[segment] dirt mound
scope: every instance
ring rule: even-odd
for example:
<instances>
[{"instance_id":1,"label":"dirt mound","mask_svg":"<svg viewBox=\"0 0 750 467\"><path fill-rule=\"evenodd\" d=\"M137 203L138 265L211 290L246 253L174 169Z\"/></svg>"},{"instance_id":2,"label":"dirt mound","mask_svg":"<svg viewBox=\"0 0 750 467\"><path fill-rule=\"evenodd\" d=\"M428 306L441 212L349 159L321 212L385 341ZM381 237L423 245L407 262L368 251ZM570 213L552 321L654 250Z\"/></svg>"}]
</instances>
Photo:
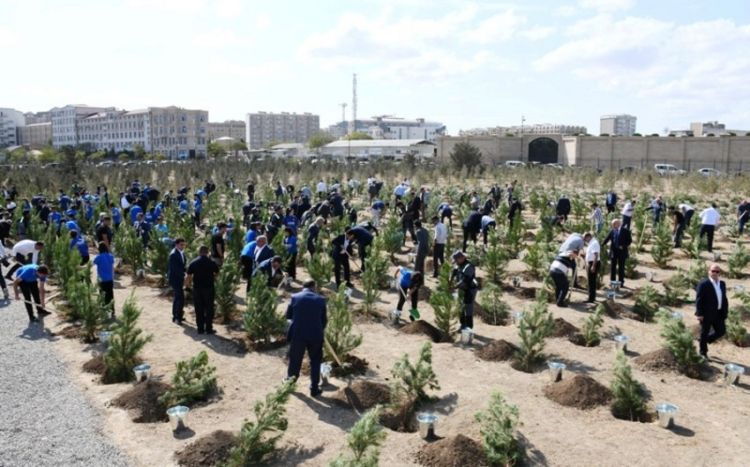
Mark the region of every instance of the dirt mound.
<instances>
[{"instance_id":1,"label":"dirt mound","mask_svg":"<svg viewBox=\"0 0 750 467\"><path fill-rule=\"evenodd\" d=\"M511 359L518 349L517 346L504 340L496 340L480 348L476 351L476 355L483 360L490 361L505 361Z\"/></svg>"},{"instance_id":2,"label":"dirt mound","mask_svg":"<svg viewBox=\"0 0 750 467\"><path fill-rule=\"evenodd\" d=\"M386 404L390 402L390 388L385 384L362 380L356 380L348 387L343 388L333 395L333 399L343 405L349 407L353 406L357 411L361 412L380 404Z\"/></svg>"},{"instance_id":3,"label":"dirt mound","mask_svg":"<svg viewBox=\"0 0 750 467\"><path fill-rule=\"evenodd\" d=\"M484 451L480 443L463 435L456 436L439 440L433 443L427 444L419 450L416 456L416 460L419 464L432 467L484 466L488 465Z\"/></svg>"},{"instance_id":4,"label":"dirt mound","mask_svg":"<svg viewBox=\"0 0 750 467\"><path fill-rule=\"evenodd\" d=\"M224 464L228 458L230 452L236 441L236 437L232 432L219 430L211 433L186 446L183 450L175 453L175 457L179 465L189 467L201 467L219 465Z\"/></svg>"},{"instance_id":5,"label":"dirt mound","mask_svg":"<svg viewBox=\"0 0 750 467\"><path fill-rule=\"evenodd\" d=\"M58 332L52 335L58 335L70 339L75 339L80 338L81 334L81 327L74 325L69 325L64 328Z\"/></svg>"},{"instance_id":6,"label":"dirt mound","mask_svg":"<svg viewBox=\"0 0 750 467\"><path fill-rule=\"evenodd\" d=\"M157 400L171 387L164 383L152 380L147 381L136 385L113 400L112 404L118 407L133 411L133 416L132 420L136 423L151 423L168 421L168 416L165 414L168 407Z\"/></svg>"},{"instance_id":7,"label":"dirt mound","mask_svg":"<svg viewBox=\"0 0 750 467\"><path fill-rule=\"evenodd\" d=\"M571 336L578 332L579 332L579 328L561 318L556 318L554 321L553 330L551 334L551 337L563 338Z\"/></svg>"},{"instance_id":8,"label":"dirt mound","mask_svg":"<svg viewBox=\"0 0 750 467\"><path fill-rule=\"evenodd\" d=\"M420 287L418 294L419 300L421 302L429 302L429 300L431 296L431 291L429 288L425 287Z\"/></svg>"},{"instance_id":9,"label":"dirt mound","mask_svg":"<svg viewBox=\"0 0 750 467\"><path fill-rule=\"evenodd\" d=\"M82 368L85 372L100 375L104 375L106 368L104 361L103 355L97 355L85 363L84 363Z\"/></svg>"},{"instance_id":10,"label":"dirt mound","mask_svg":"<svg viewBox=\"0 0 750 467\"><path fill-rule=\"evenodd\" d=\"M344 377L352 375L362 375L366 373L369 365L367 361L353 355L348 355L343 363L343 366L339 366L337 362L333 361L328 362L332 365L331 376L338 377ZM309 376L310 372L310 363L309 358L305 355L300 371L301 375Z\"/></svg>"},{"instance_id":11,"label":"dirt mound","mask_svg":"<svg viewBox=\"0 0 750 467\"><path fill-rule=\"evenodd\" d=\"M573 407L580 409L590 409L598 406L607 404L612 398L611 391L606 387L602 385L592 378L585 375L575 375L574 377L566 379L560 382L549 385L544 388L544 393L546 397L564 406Z\"/></svg>"},{"instance_id":12,"label":"dirt mound","mask_svg":"<svg viewBox=\"0 0 750 467\"><path fill-rule=\"evenodd\" d=\"M586 341L583 334L579 332L577 332L568 336L568 340L572 343L576 345L586 347L587 345ZM591 347L595 347L599 345L600 341L591 345Z\"/></svg>"},{"instance_id":13,"label":"dirt mound","mask_svg":"<svg viewBox=\"0 0 750 467\"><path fill-rule=\"evenodd\" d=\"M417 431L417 424L415 414L415 402L412 400L408 400L398 405L385 407L380 416L379 421L381 425L394 431L412 433Z\"/></svg>"},{"instance_id":14,"label":"dirt mound","mask_svg":"<svg viewBox=\"0 0 750 467\"><path fill-rule=\"evenodd\" d=\"M620 303L616 302L612 300L606 300L603 302L605 313L606 315L612 318L627 318L639 321L643 321L642 317L636 313L628 309Z\"/></svg>"},{"instance_id":15,"label":"dirt mound","mask_svg":"<svg viewBox=\"0 0 750 467\"><path fill-rule=\"evenodd\" d=\"M504 325L508 324L508 316L500 317L494 314L489 312L484 308L477 303L474 309L474 314L480 318L484 323L489 325L496 326Z\"/></svg>"},{"instance_id":16,"label":"dirt mound","mask_svg":"<svg viewBox=\"0 0 750 467\"><path fill-rule=\"evenodd\" d=\"M423 320L418 320L407 324L400 328L400 331L409 334L423 334L428 336L434 343L443 342L444 337L441 331L431 324Z\"/></svg>"},{"instance_id":17,"label":"dirt mound","mask_svg":"<svg viewBox=\"0 0 750 467\"><path fill-rule=\"evenodd\" d=\"M677 371L679 366L674 356L670 350L666 348L662 348L662 349L644 354L634 359L635 365L642 369L653 371Z\"/></svg>"}]
</instances>

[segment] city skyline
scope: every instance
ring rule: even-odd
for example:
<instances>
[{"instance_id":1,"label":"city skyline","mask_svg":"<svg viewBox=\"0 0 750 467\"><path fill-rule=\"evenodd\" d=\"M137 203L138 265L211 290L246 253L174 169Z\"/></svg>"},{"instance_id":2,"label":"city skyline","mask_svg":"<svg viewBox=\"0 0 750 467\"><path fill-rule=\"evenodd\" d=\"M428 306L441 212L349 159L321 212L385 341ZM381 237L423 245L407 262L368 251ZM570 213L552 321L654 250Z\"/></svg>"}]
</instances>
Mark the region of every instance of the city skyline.
<instances>
[{"instance_id":1,"label":"city skyline","mask_svg":"<svg viewBox=\"0 0 750 467\"><path fill-rule=\"evenodd\" d=\"M422 117L443 122L451 135L462 129L520 124L522 114L527 122L584 125L594 134L602 115L625 113L638 117L638 132L645 134L688 128L690 122L718 120L733 128L750 129L750 92L746 87L750 64L742 45L750 43L750 10L740 1L665 1L651 4L635 0L582 0L563 2L483 2L367 1L352 7L335 1L289 5L251 4L237 0L125 0L113 2L79 1L64 8L45 0L26 0L0 6L0 49L6 62L20 67L17 73L6 73L0 93L0 106L35 112L77 103L130 109L172 105L209 110L210 121L239 120L252 111L312 112L321 116L321 128L341 120L340 102L348 102L347 118L351 118L351 76L358 74L358 118L389 114L407 118Z\"/></svg>"}]
</instances>

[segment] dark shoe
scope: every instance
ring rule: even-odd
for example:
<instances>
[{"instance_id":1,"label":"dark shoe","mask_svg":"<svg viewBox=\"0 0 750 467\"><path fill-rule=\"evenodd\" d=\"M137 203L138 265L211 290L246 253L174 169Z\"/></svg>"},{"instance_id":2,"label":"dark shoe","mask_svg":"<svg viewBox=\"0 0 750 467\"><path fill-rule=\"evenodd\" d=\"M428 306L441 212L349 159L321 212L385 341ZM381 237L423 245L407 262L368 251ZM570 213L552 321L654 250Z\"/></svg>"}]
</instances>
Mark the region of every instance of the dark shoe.
<instances>
[{"instance_id":1,"label":"dark shoe","mask_svg":"<svg viewBox=\"0 0 750 467\"><path fill-rule=\"evenodd\" d=\"M206 329L206 334L216 334L216 331L213 329L208 329L207 331Z\"/></svg>"},{"instance_id":2,"label":"dark shoe","mask_svg":"<svg viewBox=\"0 0 750 467\"><path fill-rule=\"evenodd\" d=\"M354 285L350 282L346 282L345 286L348 288L354 288Z\"/></svg>"},{"instance_id":3,"label":"dark shoe","mask_svg":"<svg viewBox=\"0 0 750 467\"><path fill-rule=\"evenodd\" d=\"M51 314L51 312L44 310L38 310L37 313L40 316L46 316Z\"/></svg>"},{"instance_id":4,"label":"dark shoe","mask_svg":"<svg viewBox=\"0 0 750 467\"><path fill-rule=\"evenodd\" d=\"M31 323L34 323L39 322L39 319L35 317L31 317L30 320Z\"/></svg>"},{"instance_id":5,"label":"dark shoe","mask_svg":"<svg viewBox=\"0 0 750 467\"><path fill-rule=\"evenodd\" d=\"M310 390L310 396L314 398L319 396L323 393L322 392L319 388L314 388Z\"/></svg>"},{"instance_id":6,"label":"dark shoe","mask_svg":"<svg viewBox=\"0 0 750 467\"><path fill-rule=\"evenodd\" d=\"M197 329L197 334L205 334L205 331L201 329L199 329L198 331Z\"/></svg>"},{"instance_id":7,"label":"dark shoe","mask_svg":"<svg viewBox=\"0 0 750 467\"><path fill-rule=\"evenodd\" d=\"M557 303L558 308L559 307L563 307L562 308L568 307L567 303Z\"/></svg>"}]
</instances>

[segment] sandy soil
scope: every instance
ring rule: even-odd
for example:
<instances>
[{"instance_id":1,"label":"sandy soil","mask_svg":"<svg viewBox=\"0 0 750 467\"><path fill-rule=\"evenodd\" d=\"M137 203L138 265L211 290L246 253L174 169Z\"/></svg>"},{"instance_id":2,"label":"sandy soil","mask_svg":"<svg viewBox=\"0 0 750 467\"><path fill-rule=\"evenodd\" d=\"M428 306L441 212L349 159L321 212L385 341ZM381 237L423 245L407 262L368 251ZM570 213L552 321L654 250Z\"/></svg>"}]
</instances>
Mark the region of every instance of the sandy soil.
<instances>
[{"instance_id":1,"label":"sandy soil","mask_svg":"<svg viewBox=\"0 0 750 467\"><path fill-rule=\"evenodd\" d=\"M616 420L606 407L585 411L560 406L543 396L543 388L550 382L545 370L529 374L512 369L509 362L484 362L474 355L476 347L494 338L519 343L516 326L489 326L475 319L476 346L465 348L458 344L435 344L433 348L434 369L440 381L439 400L433 407L441 416L436 432L440 436L465 434L479 441L479 429L473 415L485 407L491 391L500 390L520 411L520 431L527 446L531 465L621 465L747 465L747 453L750 448L750 429L747 422L750 411L750 377L744 376L739 387L726 388L718 382L697 381L674 373L652 373L633 368L635 377L643 383L651 394L650 406L665 400L680 406L676 429L669 431L654 425ZM171 323L170 301L159 296L159 290L143 286L133 287L128 277L121 277L116 293L118 309L133 289L143 312L139 325L155 339L145 347L144 357L157 377L169 382L176 361L192 357L202 349L209 350L210 362L218 368L218 380L222 393L220 401L193 409L187 423L193 432L175 439L168 423L133 424L125 411L111 406L110 401L129 388L129 384L100 385L95 376L81 372L80 367L101 345L85 346L74 339L59 339L56 345L79 385L104 415L107 434L140 466L174 466L173 453L199 437L218 429L238 431L244 418L251 415L252 405L279 384L285 374L284 349L260 353L240 353L230 339L240 335L219 324L217 336L197 336L190 306L188 326L181 327ZM344 446L346 432L358 418L354 412L335 406L329 396L348 382L334 379L320 400L307 397L308 378L302 377L299 389L288 405L289 427L281 442L282 450L274 465L326 465ZM387 323L358 319L356 329L364 335L364 344L354 353L370 362L368 378L386 382L394 362L404 351L414 356L427 337L400 333ZM598 348L581 348L561 338L547 339L546 354L568 364L568 372L587 374L608 387L615 354L612 338L607 336ZM621 333L631 336L630 357L662 348L658 324L606 318L603 330L608 336ZM423 443L418 434L389 432L381 453L381 465L396 466L416 465L413 457ZM723 341L711 346L712 365L718 369L730 361L750 367L750 351ZM586 316L584 291L573 291L571 308L548 307L555 317L559 316L578 327ZM396 305L396 293L384 292L378 309L383 316ZM531 304L506 293L505 300L517 311ZM672 266L689 266L682 251L675 251ZM682 307L688 325L697 324L690 304ZM432 309L426 304L419 304L424 320L433 321ZM718 250L727 253L730 244L719 234ZM59 331L65 324L49 319L51 331ZM645 279L628 281L629 288L645 286ZM519 272L525 265L514 259L509 268ZM647 252L640 255L641 263L653 264ZM745 280L728 280L730 287ZM279 307L281 311L289 300L286 296ZM640 273L650 269L646 266L639 266ZM656 273L662 279L666 271Z\"/></svg>"}]
</instances>

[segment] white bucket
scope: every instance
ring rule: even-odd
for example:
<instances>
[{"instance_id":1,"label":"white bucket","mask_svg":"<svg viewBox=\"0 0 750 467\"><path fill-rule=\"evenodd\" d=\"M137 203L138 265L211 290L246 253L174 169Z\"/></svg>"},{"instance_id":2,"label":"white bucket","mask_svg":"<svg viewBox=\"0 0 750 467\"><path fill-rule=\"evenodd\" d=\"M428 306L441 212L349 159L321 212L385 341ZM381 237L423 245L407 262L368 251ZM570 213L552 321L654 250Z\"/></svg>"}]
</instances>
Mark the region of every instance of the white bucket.
<instances>
[{"instance_id":1,"label":"white bucket","mask_svg":"<svg viewBox=\"0 0 750 467\"><path fill-rule=\"evenodd\" d=\"M744 285L738 284L739 285L735 285L734 288L735 293L741 293L745 292L746 289Z\"/></svg>"},{"instance_id":2,"label":"white bucket","mask_svg":"<svg viewBox=\"0 0 750 467\"><path fill-rule=\"evenodd\" d=\"M621 284L621 282L619 281L610 281L610 288L616 292L619 291Z\"/></svg>"},{"instance_id":3,"label":"white bucket","mask_svg":"<svg viewBox=\"0 0 750 467\"><path fill-rule=\"evenodd\" d=\"M99 336L99 341L106 346L107 345L112 333L111 331L100 331Z\"/></svg>"},{"instance_id":4,"label":"white bucket","mask_svg":"<svg viewBox=\"0 0 750 467\"><path fill-rule=\"evenodd\" d=\"M563 379L563 373L566 368L566 364L560 362L552 361L547 362L549 372L550 380L553 382L557 382Z\"/></svg>"},{"instance_id":5,"label":"white bucket","mask_svg":"<svg viewBox=\"0 0 750 467\"><path fill-rule=\"evenodd\" d=\"M616 335L615 337L614 335L615 347L616 351L618 351L627 352L627 345L629 342L629 337L624 335Z\"/></svg>"},{"instance_id":6,"label":"white bucket","mask_svg":"<svg viewBox=\"0 0 750 467\"><path fill-rule=\"evenodd\" d=\"M670 317L673 319L680 321L681 321L684 319L684 315L682 312L676 311L674 311L670 313Z\"/></svg>"},{"instance_id":7,"label":"white bucket","mask_svg":"<svg viewBox=\"0 0 750 467\"><path fill-rule=\"evenodd\" d=\"M435 428L438 418L435 414L426 412L422 412L417 414L417 421L418 423L420 436L424 439L428 439L435 438Z\"/></svg>"},{"instance_id":8,"label":"white bucket","mask_svg":"<svg viewBox=\"0 0 750 467\"><path fill-rule=\"evenodd\" d=\"M390 312L390 315L391 323L395 325L399 323L401 312L400 310L395 309Z\"/></svg>"},{"instance_id":9,"label":"white bucket","mask_svg":"<svg viewBox=\"0 0 750 467\"><path fill-rule=\"evenodd\" d=\"M525 312L521 311L517 311L512 314L513 323L516 325L520 325L520 324L523 319L525 315Z\"/></svg>"},{"instance_id":10,"label":"white bucket","mask_svg":"<svg viewBox=\"0 0 750 467\"><path fill-rule=\"evenodd\" d=\"M745 369L741 365L730 363L725 365L724 370L724 381L727 386L739 383L740 376L744 373Z\"/></svg>"},{"instance_id":11,"label":"white bucket","mask_svg":"<svg viewBox=\"0 0 750 467\"><path fill-rule=\"evenodd\" d=\"M134 372L137 383L145 381L149 379L151 372L151 367L148 363L143 363L133 368L133 372Z\"/></svg>"},{"instance_id":12,"label":"white bucket","mask_svg":"<svg viewBox=\"0 0 750 467\"><path fill-rule=\"evenodd\" d=\"M522 278L519 276L513 276L512 281L512 283L515 288L519 288L520 287L522 282Z\"/></svg>"},{"instance_id":13,"label":"white bucket","mask_svg":"<svg viewBox=\"0 0 750 467\"><path fill-rule=\"evenodd\" d=\"M669 403L660 403L662 404L657 404L656 408L658 416L658 421L659 425L663 428L671 428L674 424L674 420L675 416L679 409L677 406Z\"/></svg>"},{"instance_id":14,"label":"white bucket","mask_svg":"<svg viewBox=\"0 0 750 467\"><path fill-rule=\"evenodd\" d=\"M330 375L332 370L332 366L331 364L327 362L323 362L320 366L320 372L321 380L323 385L327 385L328 383L328 379Z\"/></svg>"},{"instance_id":15,"label":"white bucket","mask_svg":"<svg viewBox=\"0 0 750 467\"><path fill-rule=\"evenodd\" d=\"M474 331L470 328L466 328L461 330L461 343L464 345L471 345L472 343Z\"/></svg>"},{"instance_id":16,"label":"white bucket","mask_svg":"<svg viewBox=\"0 0 750 467\"><path fill-rule=\"evenodd\" d=\"M176 406L169 408L166 412L168 416L174 432L183 430L187 428L186 423L186 419L189 412L189 408L185 406Z\"/></svg>"}]
</instances>

